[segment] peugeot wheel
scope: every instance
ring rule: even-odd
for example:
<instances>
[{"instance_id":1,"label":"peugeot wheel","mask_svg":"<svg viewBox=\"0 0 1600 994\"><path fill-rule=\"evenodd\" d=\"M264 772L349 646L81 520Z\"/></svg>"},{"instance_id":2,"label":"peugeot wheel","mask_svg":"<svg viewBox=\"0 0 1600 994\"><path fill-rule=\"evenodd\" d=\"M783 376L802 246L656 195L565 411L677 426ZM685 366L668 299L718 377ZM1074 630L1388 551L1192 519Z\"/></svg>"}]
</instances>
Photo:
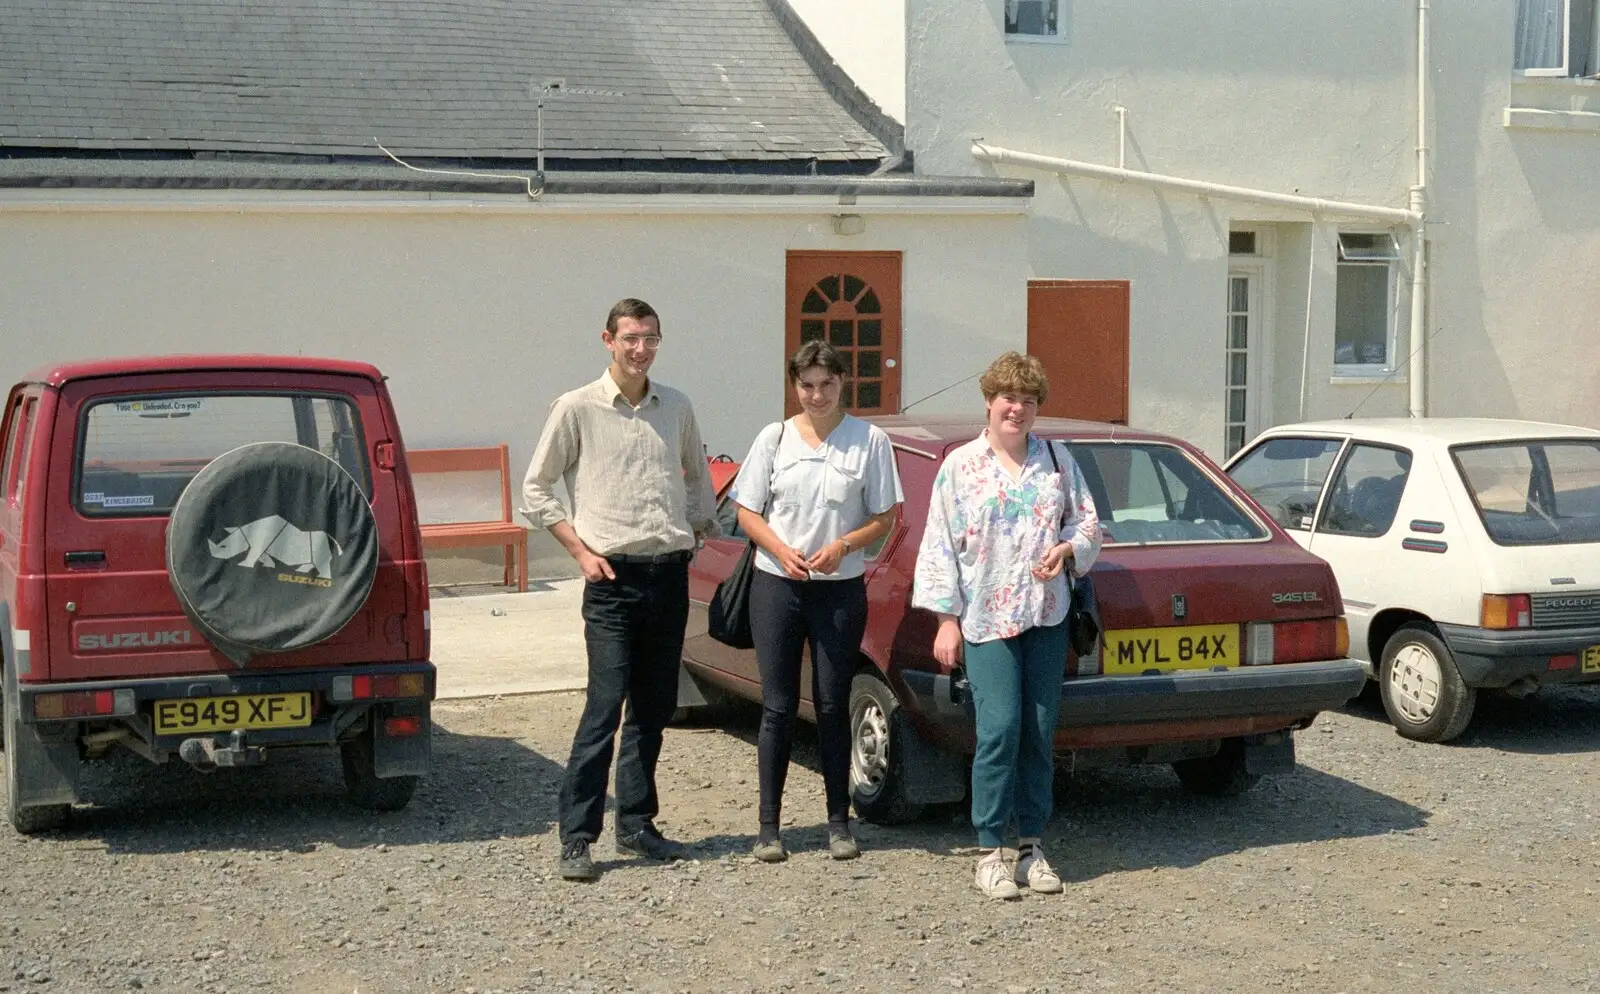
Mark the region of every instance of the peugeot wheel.
<instances>
[{"instance_id":1,"label":"peugeot wheel","mask_svg":"<svg viewBox=\"0 0 1600 994\"><path fill-rule=\"evenodd\" d=\"M1401 736L1423 742L1446 742L1460 735L1471 721L1477 692L1464 682L1449 650L1430 623L1410 623L1400 627L1385 644L1379 678L1383 704L1392 723Z\"/></svg>"}]
</instances>

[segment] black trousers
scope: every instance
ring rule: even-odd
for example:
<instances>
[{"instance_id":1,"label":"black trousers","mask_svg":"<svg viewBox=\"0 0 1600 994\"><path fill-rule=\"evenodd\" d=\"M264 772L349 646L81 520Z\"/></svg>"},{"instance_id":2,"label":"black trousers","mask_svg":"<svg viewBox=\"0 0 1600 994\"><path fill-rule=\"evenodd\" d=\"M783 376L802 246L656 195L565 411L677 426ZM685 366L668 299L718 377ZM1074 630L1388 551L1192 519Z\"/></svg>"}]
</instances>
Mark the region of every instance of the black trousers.
<instances>
[{"instance_id":1,"label":"black trousers","mask_svg":"<svg viewBox=\"0 0 1600 994\"><path fill-rule=\"evenodd\" d=\"M763 714L758 737L760 796L759 820L763 824L778 825L799 703L802 648L809 642L813 667L812 690L829 822L848 822L850 800L848 782L850 762L849 695L868 615L864 579L795 581L756 569L750 590L750 621L762 686Z\"/></svg>"},{"instance_id":2,"label":"black trousers","mask_svg":"<svg viewBox=\"0 0 1600 994\"><path fill-rule=\"evenodd\" d=\"M614 739L620 719L622 731L615 775L616 833L625 836L652 827L659 808L654 776L664 730L676 708L679 672L688 608L688 566L686 558L651 565L610 560L616 580L586 584L582 604L588 660L587 701L572 746L560 793L560 831L562 841L596 841L602 828Z\"/></svg>"}]
</instances>

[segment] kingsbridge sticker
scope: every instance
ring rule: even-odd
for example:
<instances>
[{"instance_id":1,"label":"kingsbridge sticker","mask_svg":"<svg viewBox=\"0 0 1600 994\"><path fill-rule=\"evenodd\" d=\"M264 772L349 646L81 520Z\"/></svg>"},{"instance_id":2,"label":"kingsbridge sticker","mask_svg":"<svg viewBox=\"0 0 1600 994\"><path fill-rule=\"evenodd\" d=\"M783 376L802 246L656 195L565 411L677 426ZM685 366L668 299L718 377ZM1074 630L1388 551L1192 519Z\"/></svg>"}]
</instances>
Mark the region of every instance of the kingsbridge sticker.
<instances>
[{"instance_id":1,"label":"kingsbridge sticker","mask_svg":"<svg viewBox=\"0 0 1600 994\"><path fill-rule=\"evenodd\" d=\"M106 496L99 502L104 508L152 507L154 503L154 495L134 495L130 496Z\"/></svg>"},{"instance_id":2,"label":"kingsbridge sticker","mask_svg":"<svg viewBox=\"0 0 1600 994\"><path fill-rule=\"evenodd\" d=\"M148 399L114 403L113 407L117 413L146 417L166 418L187 416L200 410L204 402L198 398L167 398L165 399Z\"/></svg>"}]
</instances>

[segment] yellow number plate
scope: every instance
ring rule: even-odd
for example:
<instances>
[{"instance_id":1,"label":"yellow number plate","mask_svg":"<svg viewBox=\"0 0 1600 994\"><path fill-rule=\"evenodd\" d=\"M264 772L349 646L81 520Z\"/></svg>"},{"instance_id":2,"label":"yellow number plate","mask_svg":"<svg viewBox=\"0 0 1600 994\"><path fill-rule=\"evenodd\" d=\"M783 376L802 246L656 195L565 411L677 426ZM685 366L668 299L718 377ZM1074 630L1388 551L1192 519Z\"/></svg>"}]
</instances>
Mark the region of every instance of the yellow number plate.
<instances>
[{"instance_id":1,"label":"yellow number plate","mask_svg":"<svg viewBox=\"0 0 1600 994\"><path fill-rule=\"evenodd\" d=\"M1240 664L1239 625L1213 625L1206 626L1165 627L1109 631L1104 636L1103 671L1107 674L1144 674L1152 671L1203 670L1219 667L1236 667Z\"/></svg>"},{"instance_id":2,"label":"yellow number plate","mask_svg":"<svg viewBox=\"0 0 1600 994\"><path fill-rule=\"evenodd\" d=\"M252 729L303 727L311 724L312 718L310 693L293 693L199 698L157 701L154 710L157 734L162 735Z\"/></svg>"},{"instance_id":3,"label":"yellow number plate","mask_svg":"<svg viewBox=\"0 0 1600 994\"><path fill-rule=\"evenodd\" d=\"M1600 673L1600 645L1595 645L1584 650L1582 660L1582 673Z\"/></svg>"}]
</instances>

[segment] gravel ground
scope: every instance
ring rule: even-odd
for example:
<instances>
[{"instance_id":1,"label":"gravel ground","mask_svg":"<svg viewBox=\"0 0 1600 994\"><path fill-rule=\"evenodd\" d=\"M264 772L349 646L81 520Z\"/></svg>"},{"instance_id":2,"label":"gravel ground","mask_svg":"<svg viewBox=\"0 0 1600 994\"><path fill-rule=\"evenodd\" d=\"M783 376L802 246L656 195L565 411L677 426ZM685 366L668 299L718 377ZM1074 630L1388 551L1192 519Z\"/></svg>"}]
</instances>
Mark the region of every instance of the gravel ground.
<instances>
[{"instance_id":1,"label":"gravel ground","mask_svg":"<svg viewBox=\"0 0 1600 994\"><path fill-rule=\"evenodd\" d=\"M1300 770L1232 801L1189 798L1166 768L1081 772L1060 802L1046 844L1068 883L1067 894L990 903L970 888L974 841L962 811L944 808L913 827L860 826L864 858L839 864L825 858L821 786L812 741L803 733L788 795L790 862L760 866L745 856L755 825L755 712L740 707L670 731L661 764L664 830L698 847L699 861L664 867L612 856L609 833L595 851L606 873L592 886L554 877L556 785L582 697L570 694L439 705L435 772L406 812L370 818L345 806L333 753L282 755L264 770L206 775L125 759L93 769L90 798L68 831L28 840L0 830L0 990L273 992L710 991L1437 991L1600 991L1600 688L1548 691L1525 701L1485 700L1470 732L1454 746L1416 746L1398 738L1364 699L1299 735Z\"/></svg>"}]
</instances>

